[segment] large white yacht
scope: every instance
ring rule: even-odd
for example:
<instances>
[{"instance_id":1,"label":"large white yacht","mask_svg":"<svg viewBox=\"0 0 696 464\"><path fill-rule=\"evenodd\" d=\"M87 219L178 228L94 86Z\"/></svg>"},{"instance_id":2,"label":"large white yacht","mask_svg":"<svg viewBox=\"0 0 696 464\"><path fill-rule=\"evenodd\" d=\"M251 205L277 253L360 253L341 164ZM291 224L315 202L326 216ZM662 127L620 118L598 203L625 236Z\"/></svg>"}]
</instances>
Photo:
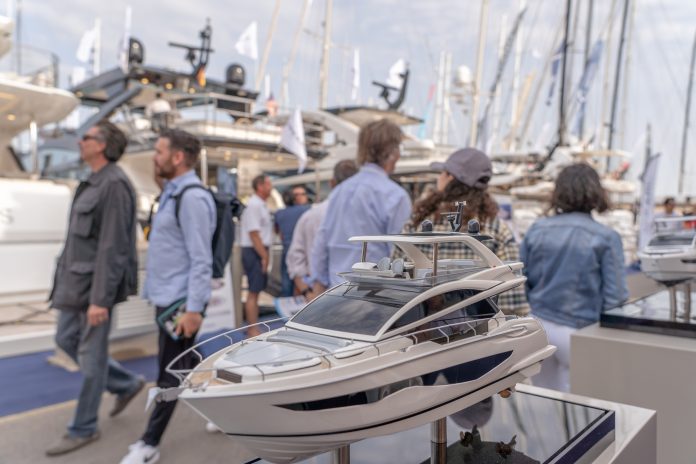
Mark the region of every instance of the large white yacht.
<instances>
[{"instance_id":1,"label":"large white yacht","mask_svg":"<svg viewBox=\"0 0 696 464\"><path fill-rule=\"evenodd\" d=\"M535 318L504 315L496 306L496 296L524 282L521 262L503 263L480 241L485 239L474 226L469 233L423 233L353 237L350 242L362 242L364 258L369 243L387 242L401 249L408 258L392 260L388 256L376 263L361 261L342 275L347 281L329 290L300 310L282 327L225 348L203 359L207 344L233 340L229 332L197 346L181 356L198 356L202 361L194 370L178 369L176 359L168 369L182 380L181 388L170 391L260 457L275 462L290 462L371 436L388 434L438 419L509 388L540 371L540 362L554 352L540 323ZM438 259L438 246L455 242L471 250L475 259ZM432 247L432 257L421 252L422 245Z\"/></svg>"}]
</instances>

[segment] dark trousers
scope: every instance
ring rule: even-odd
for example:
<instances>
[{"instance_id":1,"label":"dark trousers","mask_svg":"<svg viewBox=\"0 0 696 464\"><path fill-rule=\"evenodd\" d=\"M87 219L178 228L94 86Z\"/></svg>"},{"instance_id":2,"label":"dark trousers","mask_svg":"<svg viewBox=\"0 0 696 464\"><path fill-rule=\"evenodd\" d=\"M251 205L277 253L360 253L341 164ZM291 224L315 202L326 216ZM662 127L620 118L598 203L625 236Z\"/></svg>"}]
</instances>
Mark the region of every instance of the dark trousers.
<instances>
[{"instance_id":1,"label":"dark trousers","mask_svg":"<svg viewBox=\"0 0 696 464\"><path fill-rule=\"evenodd\" d=\"M194 345L196 334L189 338L180 337L177 341L173 339L160 326L159 331L159 347L158 358L159 370L157 382L157 386L161 388L171 388L179 386L179 379L165 371L167 366L180 354ZM142 438L146 445L158 446L176 406L177 401L166 402L162 401L155 403L154 409L150 417L146 431ZM198 364L198 358L194 355L189 354L178 361L173 367L179 369L191 369ZM157 317L164 311L167 307L157 307Z\"/></svg>"}]
</instances>

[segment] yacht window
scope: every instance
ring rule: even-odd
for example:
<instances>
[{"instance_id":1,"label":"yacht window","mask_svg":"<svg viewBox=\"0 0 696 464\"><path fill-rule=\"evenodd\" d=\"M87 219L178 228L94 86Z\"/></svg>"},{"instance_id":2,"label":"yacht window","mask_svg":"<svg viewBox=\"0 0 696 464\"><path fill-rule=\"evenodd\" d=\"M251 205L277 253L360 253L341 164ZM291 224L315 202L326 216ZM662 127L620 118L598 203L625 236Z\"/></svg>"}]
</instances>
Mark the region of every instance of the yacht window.
<instances>
[{"instance_id":1,"label":"yacht window","mask_svg":"<svg viewBox=\"0 0 696 464\"><path fill-rule=\"evenodd\" d=\"M402 307L426 288L402 288L378 286L373 284L344 283L314 300L292 318L292 322L322 329L365 335L376 335L384 324Z\"/></svg>"},{"instance_id":2,"label":"yacht window","mask_svg":"<svg viewBox=\"0 0 696 464\"><path fill-rule=\"evenodd\" d=\"M413 307L408 311L391 326L389 330L397 329L437 313L442 312L454 305L459 303L480 293L480 290L466 289L460 289L453 291L444 293L430 298ZM488 299L484 299L442 316L442 317L432 321L434 327L441 325L492 316L496 313L496 309ZM420 327L415 330L424 329Z\"/></svg>"},{"instance_id":3,"label":"yacht window","mask_svg":"<svg viewBox=\"0 0 696 464\"><path fill-rule=\"evenodd\" d=\"M687 246L691 245L694 239L695 235L694 231L688 231L686 232L677 232L670 234L660 234L651 239L648 246Z\"/></svg>"}]
</instances>

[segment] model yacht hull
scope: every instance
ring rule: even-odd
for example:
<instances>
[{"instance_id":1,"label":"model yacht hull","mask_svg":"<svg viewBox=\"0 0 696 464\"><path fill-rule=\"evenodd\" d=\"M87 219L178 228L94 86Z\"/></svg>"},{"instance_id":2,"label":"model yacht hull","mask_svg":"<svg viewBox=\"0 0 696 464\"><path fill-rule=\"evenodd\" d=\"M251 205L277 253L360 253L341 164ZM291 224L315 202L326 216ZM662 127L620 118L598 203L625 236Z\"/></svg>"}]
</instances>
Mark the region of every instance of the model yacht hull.
<instances>
[{"instance_id":1,"label":"model yacht hull","mask_svg":"<svg viewBox=\"0 0 696 464\"><path fill-rule=\"evenodd\" d=\"M179 396L201 414L259 456L275 462L288 462L374 435L394 433L444 417L510 387L536 373L540 361L552 354L555 348L548 345L546 335L540 324L530 317L506 322L493 332L441 345L432 341L408 346L376 356L356 360L346 359L344 363L328 367L322 364L306 367L294 373L266 377L263 381L226 384L218 380L212 382L203 390L186 390Z\"/></svg>"},{"instance_id":2,"label":"model yacht hull","mask_svg":"<svg viewBox=\"0 0 696 464\"><path fill-rule=\"evenodd\" d=\"M687 251L679 251L672 253L643 253L639 254L641 265L641 270L648 276L657 281L667 283L675 283L690 280L696 278L696 252L692 249Z\"/></svg>"}]
</instances>

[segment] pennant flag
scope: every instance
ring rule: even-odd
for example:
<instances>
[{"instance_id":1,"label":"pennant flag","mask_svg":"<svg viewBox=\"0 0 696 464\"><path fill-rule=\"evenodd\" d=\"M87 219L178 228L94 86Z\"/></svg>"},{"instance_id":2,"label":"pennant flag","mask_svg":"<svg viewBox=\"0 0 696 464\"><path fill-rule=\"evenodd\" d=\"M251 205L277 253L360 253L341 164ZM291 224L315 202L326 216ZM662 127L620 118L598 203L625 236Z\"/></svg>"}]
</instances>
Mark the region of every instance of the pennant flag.
<instances>
[{"instance_id":1,"label":"pennant flag","mask_svg":"<svg viewBox=\"0 0 696 464\"><path fill-rule=\"evenodd\" d=\"M84 63L88 63L90 60L94 51L97 35L96 29L90 29L85 32L82 37L79 44L78 48L76 52L76 57L80 62Z\"/></svg>"},{"instance_id":2,"label":"pennant flag","mask_svg":"<svg viewBox=\"0 0 696 464\"><path fill-rule=\"evenodd\" d=\"M564 49L564 41L559 46L556 52L553 56L553 60L551 64L551 81L549 91L546 102L546 105L549 106L551 102L555 90L555 86L557 79L558 72L561 66Z\"/></svg>"},{"instance_id":3,"label":"pennant flag","mask_svg":"<svg viewBox=\"0 0 696 464\"><path fill-rule=\"evenodd\" d=\"M235 44L235 48L238 53L254 60L258 60L258 50L257 27L257 22L253 21L242 33Z\"/></svg>"},{"instance_id":4,"label":"pennant flag","mask_svg":"<svg viewBox=\"0 0 696 464\"><path fill-rule=\"evenodd\" d=\"M201 87L205 87L206 85L206 74L205 67L200 67L196 74L196 80L199 86Z\"/></svg>"},{"instance_id":5,"label":"pennant flag","mask_svg":"<svg viewBox=\"0 0 696 464\"><path fill-rule=\"evenodd\" d=\"M595 43L593 47L582 75L578 86L575 103L580 105L580 108L576 117L576 121L574 127L574 134L580 134L580 122L584 116L586 99L595 76L598 69L603 47L603 41L600 40Z\"/></svg>"},{"instance_id":6,"label":"pennant flag","mask_svg":"<svg viewBox=\"0 0 696 464\"><path fill-rule=\"evenodd\" d=\"M298 174L302 173L306 167L307 155L305 143L305 136L300 109L296 108L283 128L282 132L280 145L288 151L296 156L299 161Z\"/></svg>"},{"instance_id":7,"label":"pennant flag","mask_svg":"<svg viewBox=\"0 0 696 464\"><path fill-rule=\"evenodd\" d=\"M642 190L640 202L639 225L639 250L643 250L651 238L653 234L654 206L655 194L655 186L657 178L658 167L661 154L657 154L650 157L647 163L641 178L642 184Z\"/></svg>"},{"instance_id":8,"label":"pennant flag","mask_svg":"<svg viewBox=\"0 0 696 464\"><path fill-rule=\"evenodd\" d=\"M351 98L354 102L358 100L360 85L360 62L359 49L354 49L352 72L352 83Z\"/></svg>"},{"instance_id":9,"label":"pennant flag","mask_svg":"<svg viewBox=\"0 0 696 464\"><path fill-rule=\"evenodd\" d=\"M269 117L274 117L277 115L278 109L278 104L273 95L273 93L270 93L268 98L267 99L265 104Z\"/></svg>"},{"instance_id":10,"label":"pennant flag","mask_svg":"<svg viewBox=\"0 0 696 464\"><path fill-rule=\"evenodd\" d=\"M127 4L125 12L124 29L124 34L121 42L121 46L119 50L119 63L121 68L124 72L128 72L129 66L129 56L131 33L131 19L132 13L131 6Z\"/></svg>"},{"instance_id":11,"label":"pennant flag","mask_svg":"<svg viewBox=\"0 0 696 464\"><path fill-rule=\"evenodd\" d=\"M399 59L391 66L389 71L389 75L386 84L397 89L401 89L403 82L403 78L402 74L404 74L406 70L406 63L403 59Z\"/></svg>"}]
</instances>

